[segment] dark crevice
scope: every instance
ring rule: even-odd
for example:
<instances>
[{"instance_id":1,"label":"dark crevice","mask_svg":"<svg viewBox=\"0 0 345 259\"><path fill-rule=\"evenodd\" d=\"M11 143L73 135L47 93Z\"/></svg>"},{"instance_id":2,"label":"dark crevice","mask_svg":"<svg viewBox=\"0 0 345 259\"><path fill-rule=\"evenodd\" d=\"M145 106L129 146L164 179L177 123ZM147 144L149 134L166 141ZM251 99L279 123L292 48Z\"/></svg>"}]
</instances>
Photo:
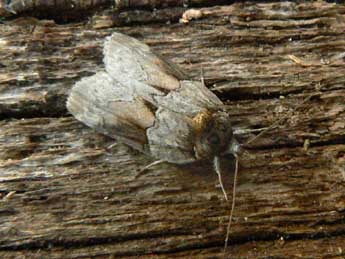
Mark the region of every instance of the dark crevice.
<instances>
[{"instance_id":1,"label":"dark crevice","mask_svg":"<svg viewBox=\"0 0 345 259\"><path fill-rule=\"evenodd\" d=\"M5 21L15 20L19 17L34 17L40 19L44 19L53 20L57 24L68 24L78 22L87 22L92 15L98 11L100 11L107 7L111 6L110 5L110 1L109 3L97 6L92 6L90 5L88 9L76 9L72 7L68 8L68 6L60 6L54 7L41 5L41 8L37 7L23 12L20 12L19 15L12 16Z\"/></svg>"},{"instance_id":2,"label":"dark crevice","mask_svg":"<svg viewBox=\"0 0 345 259\"><path fill-rule=\"evenodd\" d=\"M320 147L334 145L340 145L345 144L345 135L342 135L338 136L336 137L338 138L326 141L318 141L314 143L312 143L311 142L310 147Z\"/></svg>"},{"instance_id":3,"label":"dark crevice","mask_svg":"<svg viewBox=\"0 0 345 259\"><path fill-rule=\"evenodd\" d=\"M220 94L216 93L219 98L224 102L235 101L241 101L262 100L266 100L279 98L282 96L286 96L296 94L300 94L305 92L305 90L299 90L287 91L283 93L278 92L258 93L259 94L244 92L240 89L236 90L237 89L234 90L228 90L225 92Z\"/></svg>"},{"instance_id":4,"label":"dark crevice","mask_svg":"<svg viewBox=\"0 0 345 259\"><path fill-rule=\"evenodd\" d=\"M42 118L48 118L46 117L53 118L67 117L68 113L66 108L59 108L55 106L55 110L54 108L47 110L46 107L45 107L41 109L35 109L15 110L1 110L1 107L0 110L0 121L14 119L30 119L37 118L35 119Z\"/></svg>"},{"instance_id":5,"label":"dark crevice","mask_svg":"<svg viewBox=\"0 0 345 259\"><path fill-rule=\"evenodd\" d=\"M22 250L29 251L27 250L45 249L49 250L55 247L62 247L66 249L71 248L78 248L95 246L123 242L139 240L143 239L146 240L154 238L164 238L184 235L188 235L188 233L177 231L174 232L170 231L165 233L143 234L130 235L125 237L114 237L94 238L90 238L82 240L73 240L65 242L58 238L51 240L44 240L18 245L0 245L0 251L18 251ZM332 238L345 235L345 230L338 230L330 232L318 232L311 234L290 234L277 231L256 233L249 236L236 236L236 238L230 238L229 247L230 250L231 245L239 245L255 241L274 241L278 238L282 238L287 241L310 240L315 240L332 237ZM140 255L147 254L171 254L181 252L191 251L197 249L218 248L222 248L224 244L224 240L217 240L204 243L192 244L164 250L152 251L145 251L140 253ZM132 252L128 251L126 252L120 252L116 253L116 256L137 256L139 252ZM337 221L340 223L344 223L344 219ZM333 225L329 223L328 225Z\"/></svg>"},{"instance_id":6,"label":"dark crevice","mask_svg":"<svg viewBox=\"0 0 345 259\"><path fill-rule=\"evenodd\" d=\"M216 83L227 83L232 84L227 78L222 80L216 81L209 82L211 81L206 81L206 86L216 94L223 102L234 101L239 101L262 100L266 100L279 98L284 97L288 97L294 95L304 94L307 95L311 95L311 98L316 98L312 95L318 96L322 93L333 92L337 90L344 90L344 87L340 87L330 88L323 87L323 89L316 89L311 85L307 88L303 88L291 90L287 90L283 93L279 92L268 92L264 93L260 92L256 93L246 91L240 88L227 89L219 90L212 90L212 86ZM258 89L258 91L265 89Z\"/></svg>"},{"instance_id":7,"label":"dark crevice","mask_svg":"<svg viewBox=\"0 0 345 259\"><path fill-rule=\"evenodd\" d=\"M169 8L176 7L184 7L184 5L181 0L181 5L177 5L172 1L173 4L169 4L169 1L142 1L145 4L139 5L131 5L129 4L126 8L124 5L121 9L121 11L132 10L130 11L137 10L148 10L161 9L171 7ZM200 7L198 8L205 7L210 7L220 5L228 5L232 4L237 1L233 0L232 1L226 0L214 0L210 1L198 1L183 1L188 5L185 7ZM156 2L156 5L151 4ZM158 4L161 2L163 4ZM126 2L130 3L130 1Z\"/></svg>"},{"instance_id":8,"label":"dark crevice","mask_svg":"<svg viewBox=\"0 0 345 259\"><path fill-rule=\"evenodd\" d=\"M144 17L154 13L159 12L168 12L173 8L185 8L182 3L179 5L168 4L168 1L162 3L165 5L154 5L149 1L143 1L143 5L133 4L132 6L130 1L122 1L120 9L113 5L116 3L113 1L107 1L102 4L88 4L88 6L80 7L78 6L74 7L72 1L67 1L62 5L54 7L55 6L47 6L41 5L19 13L19 15L13 15L15 10L11 11L12 16L5 21L9 21L21 17L29 16L30 17L35 17L39 19L46 19L53 20L58 24L66 24L78 22L88 22L91 16L92 16L98 12L104 11L112 15L115 22L123 23L127 25L143 24L143 21L121 22L121 18L117 18L116 16L121 14L121 12L131 12L139 17L142 16ZM211 7L217 5L229 5L236 1L217 0L213 0L212 3L206 3L198 2L191 4L189 3L188 7ZM152 19L145 23L159 24L160 20ZM172 19L163 19L160 23L166 23L166 21ZM74 1L77 6L79 1ZM178 22L178 18L176 18L174 22ZM128 7L124 5L128 3ZM144 13L148 13L145 16Z\"/></svg>"},{"instance_id":9,"label":"dark crevice","mask_svg":"<svg viewBox=\"0 0 345 259\"><path fill-rule=\"evenodd\" d=\"M259 150L273 150L285 148L299 148L303 147L303 143L301 142L294 142L292 143L276 144L272 145L252 146L249 144L248 146L244 144L243 146L246 150L250 151ZM323 141L319 141L311 142L309 148L315 147L322 147L336 145L341 145L345 144L345 135L341 136L337 136L337 138L331 140Z\"/></svg>"},{"instance_id":10,"label":"dark crevice","mask_svg":"<svg viewBox=\"0 0 345 259\"><path fill-rule=\"evenodd\" d=\"M55 247L62 247L66 248L79 247L77 248L84 247L93 246L103 244L107 244L117 242L123 242L144 239L148 239L157 238L178 236L190 234L180 231L168 231L170 232L165 232L145 234L134 234L128 235L124 237L104 237L90 238L78 240L72 240L64 241L59 238L48 240L42 240L32 241L25 244L15 245L5 245L0 243L0 250L24 250L45 249Z\"/></svg>"},{"instance_id":11,"label":"dark crevice","mask_svg":"<svg viewBox=\"0 0 345 259\"><path fill-rule=\"evenodd\" d=\"M45 102L38 102L30 101L22 103L18 103L8 106L4 104L0 104L0 120L13 119L23 119L23 118L27 119L31 118L48 117L54 118L63 117L68 114L66 107L66 100L67 96L61 96L63 95L58 96L55 92L45 97Z\"/></svg>"},{"instance_id":12,"label":"dark crevice","mask_svg":"<svg viewBox=\"0 0 345 259\"><path fill-rule=\"evenodd\" d=\"M78 1L75 1L76 6L73 6L73 1L65 1L64 5L56 6L46 6L42 5L36 6L23 12L19 12L17 15L13 15L16 10L11 10L11 7L5 6L8 9L7 12L12 13L10 18L6 18L6 22L17 18L26 16L35 17L39 19L48 19L53 20L58 24L67 24L75 22L88 22L90 17L99 12L105 11L114 14L114 21L128 25L143 24L143 23L154 24L164 23L168 20L175 22L179 20L177 17L171 17L167 19L162 18L161 22L156 19L148 19L148 22L142 21L121 21L121 18L116 19L116 15L121 15L121 12L132 12L137 14L142 13L141 16L148 16L156 17L154 13L161 12L169 12L170 9L177 8L208 8L215 6L230 5L237 2L242 2L243 5L260 2L269 3L273 3L278 2L273 0L261 1L257 0L245 1L240 1L214 0L212 1L182 1L180 5L173 4L169 4L169 1L163 1L161 5L159 1L151 3L150 1L143 1L141 5L137 4L131 5L131 1L122 1L122 6L119 7L115 6L113 1L105 1L105 3L95 4L90 4L87 6L82 7L78 6ZM344 4L344 1L329 0L325 2ZM294 20L303 19L307 19L304 17L295 17ZM320 24L319 27L326 27L327 25ZM287 2L297 2L292 0L291 0ZM148 13L145 15L143 13L144 12ZM308 19L314 18L313 16ZM188 5L184 5L185 2ZM3 19L0 22L1 23Z\"/></svg>"}]
</instances>

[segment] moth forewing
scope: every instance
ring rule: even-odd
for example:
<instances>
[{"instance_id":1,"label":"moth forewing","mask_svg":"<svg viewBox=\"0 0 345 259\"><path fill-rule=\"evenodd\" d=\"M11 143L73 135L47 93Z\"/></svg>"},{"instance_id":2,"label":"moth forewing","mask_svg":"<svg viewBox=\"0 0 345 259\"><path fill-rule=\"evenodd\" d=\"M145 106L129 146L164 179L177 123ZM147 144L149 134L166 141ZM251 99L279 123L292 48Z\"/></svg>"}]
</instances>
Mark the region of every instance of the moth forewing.
<instances>
[{"instance_id":1,"label":"moth forewing","mask_svg":"<svg viewBox=\"0 0 345 259\"><path fill-rule=\"evenodd\" d=\"M161 89L172 90L179 88L181 83L178 81L185 78L184 74L175 66L163 60L157 55L153 53L147 45L135 39L116 32L106 39L103 52L106 71L113 77L120 81L130 78Z\"/></svg>"},{"instance_id":2,"label":"moth forewing","mask_svg":"<svg viewBox=\"0 0 345 259\"><path fill-rule=\"evenodd\" d=\"M67 108L72 115L80 121L100 132L111 137L115 137L125 143L141 151L144 151L144 147L147 143L146 128L153 126L155 118L153 112L147 108L145 104L142 100L134 98L133 93L118 82L113 79L105 72L99 72L90 77L84 78L80 81L76 83L72 89L67 102Z\"/></svg>"},{"instance_id":3,"label":"moth forewing","mask_svg":"<svg viewBox=\"0 0 345 259\"><path fill-rule=\"evenodd\" d=\"M155 98L160 106L174 111L178 113L184 114L190 118L194 117L199 113L205 110L217 110L222 103L218 97L214 94L204 85L198 81L190 81L184 80L180 82L180 88L170 92L164 96L159 96Z\"/></svg>"},{"instance_id":4,"label":"moth forewing","mask_svg":"<svg viewBox=\"0 0 345 259\"><path fill-rule=\"evenodd\" d=\"M180 164L191 162L196 160L193 148L194 143L194 133L192 119L184 114L163 108L160 108L156 111L155 116L156 120L154 126L148 129L147 133L151 155L162 160L173 163Z\"/></svg>"}]
</instances>

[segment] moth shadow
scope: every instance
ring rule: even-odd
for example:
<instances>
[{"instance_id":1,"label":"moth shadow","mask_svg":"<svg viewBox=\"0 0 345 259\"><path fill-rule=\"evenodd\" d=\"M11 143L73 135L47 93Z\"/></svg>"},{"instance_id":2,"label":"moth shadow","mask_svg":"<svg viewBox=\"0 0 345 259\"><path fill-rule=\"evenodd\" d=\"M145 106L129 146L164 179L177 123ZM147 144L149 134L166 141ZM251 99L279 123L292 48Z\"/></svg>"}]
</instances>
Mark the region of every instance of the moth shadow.
<instances>
[{"instance_id":1,"label":"moth shadow","mask_svg":"<svg viewBox=\"0 0 345 259\"><path fill-rule=\"evenodd\" d=\"M199 184L204 183L205 185L220 186L219 178L216 172L212 161L200 161L192 163L177 166L179 173L179 178L184 182L186 181L191 182L195 182ZM228 155L228 156L220 158L220 162L221 176L224 187L227 190L231 190L233 185L234 176L235 168L235 159L232 155Z\"/></svg>"}]
</instances>

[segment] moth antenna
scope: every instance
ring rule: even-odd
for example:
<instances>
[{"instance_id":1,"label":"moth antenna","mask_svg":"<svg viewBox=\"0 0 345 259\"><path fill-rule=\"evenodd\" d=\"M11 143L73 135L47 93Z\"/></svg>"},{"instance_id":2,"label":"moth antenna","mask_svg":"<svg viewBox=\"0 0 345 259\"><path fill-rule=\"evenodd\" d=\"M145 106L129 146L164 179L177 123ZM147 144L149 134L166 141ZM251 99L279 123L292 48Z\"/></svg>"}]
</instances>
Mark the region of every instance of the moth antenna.
<instances>
[{"instance_id":1,"label":"moth antenna","mask_svg":"<svg viewBox=\"0 0 345 259\"><path fill-rule=\"evenodd\" d=\"M218 176L219 183L221 187L223 193L226 200L227 201L228 201L228 197L223 184L222 179L221 171L220 166L220 161L218 156L215 156L213 162L214 168Z\"/></svg>"},{"instance_id":2,"label":"moth antenna","mask_svg":"<svg viewBox=\"0 0 345 259\"><path fill-rule=\"evenodd\" d=\"M228 241L230 233L233 214L235 208L236 192L237 181L238 169L239 159L237 154L233 154L235 158L235 169L233 185L232 202L231 208L229 216L229 219L227 227L226 236L224 244L224 255L225 253L228 245Z\"/></svg>"},{"instance_id":3,"label":"moth antenna","mask_svg":"<svg viewBox=\"0 0 345 259\"><path fill-rule=\"evenodd\" d=\"M136 176L135 177L136 179L140 177L145 171L159 164L165 163L167 161L163 160L157 160L153 162L140 169Z\"/></svg>"},{"instance_id":4,"label":"moth antenna","mask_svg":"<svg viewBox=\"0 0 345 259\"><path fill-rule=\"evenodd\" d=\"M287 113L286 115L282 117L278 120L265 129L263 130L257 135L253 137L248 141L244 144L241 146L245 146L244 147L249 144L256 140L262 136L271 129L275 127L281 123L284 120L290 116L290 113ZM299 104L292 110L295 111L308 101L309 101L312 96L313 95L309 95Z\"/></svg>"}]
</instances>

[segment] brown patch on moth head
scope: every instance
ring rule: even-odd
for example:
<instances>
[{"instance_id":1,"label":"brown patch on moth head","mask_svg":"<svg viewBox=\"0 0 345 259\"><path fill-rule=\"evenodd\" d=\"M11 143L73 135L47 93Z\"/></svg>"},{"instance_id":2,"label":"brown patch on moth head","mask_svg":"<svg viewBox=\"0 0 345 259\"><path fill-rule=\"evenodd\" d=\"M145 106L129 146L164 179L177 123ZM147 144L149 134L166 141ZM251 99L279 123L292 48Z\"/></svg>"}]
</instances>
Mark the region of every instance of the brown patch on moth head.
<instances>
[{"instance_id":1,"label":"brown patch on moth head","mask_svg":"<svg viewBox=\"0 0 345 259\"><path fill-rule=\"evenodd\" d=\"M221 156L227 152L230 144L233 140L233 134L230 119L227 113L220 111L211 111L205 109L197 114L193 119L193 123L195 134L195 141L194 146L195 154L198 159L208 159L212 158L216 156Z\"/></svg>"},{"instance_id":2,"label":"brown patch on moth head","mask_svg":"<svg viewBox=\"0 0 345 259\"><path fill-rule=\"evenodd\" d=\"M195 131L196 135L200 134L204 128L205 128L207 124L212 118L212 112L208 110L205 109L197 114L193 119L193 124Z\"/></svg>"}]
</instances>

